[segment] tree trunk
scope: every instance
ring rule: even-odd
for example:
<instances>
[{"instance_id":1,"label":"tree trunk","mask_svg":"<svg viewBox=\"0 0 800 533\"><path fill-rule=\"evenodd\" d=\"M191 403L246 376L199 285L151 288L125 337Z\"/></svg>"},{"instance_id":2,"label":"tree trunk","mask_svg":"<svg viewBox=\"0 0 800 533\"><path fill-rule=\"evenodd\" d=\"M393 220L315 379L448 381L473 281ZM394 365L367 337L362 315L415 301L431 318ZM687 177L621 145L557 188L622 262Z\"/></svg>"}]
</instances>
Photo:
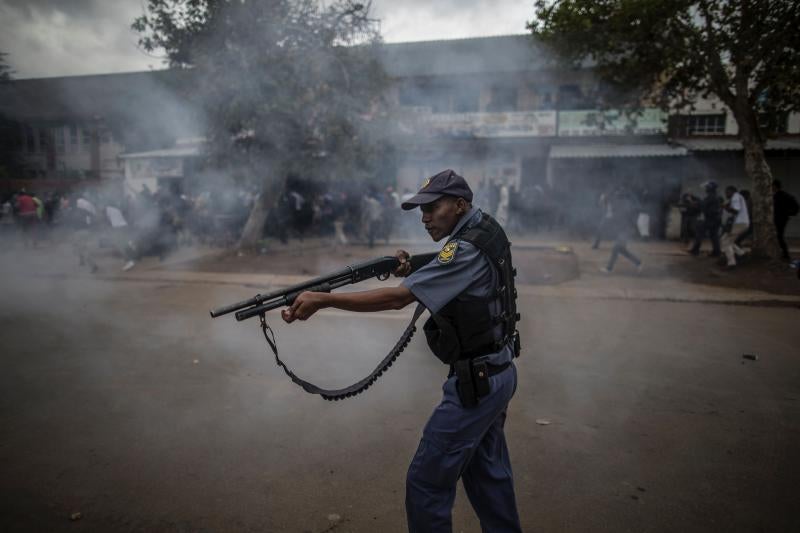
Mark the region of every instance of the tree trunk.
<instances>
[{"instance_id":1,"label":"tree trunk","mask_svg":"<svg viewBox=\"0 0 800 533\"><path fill-rule=\"evenodd\" d=\"M237 247L239 249L254 249L257 245L258 241L262 238L263 231L269 211L268 204L271 197L267 190L267 186L263 185L254 202L246 223L242 231Z\"/></svg>"},{"instance_id":2,"label":"tree trunk","mask_svg":"<svg viewBox=\"0 0 800 533\"><path fill-rule=\"evenodd\" d=\"M740 109L735 115L739 128L739 134L744 150L745 168L746 174L752 179L752 201L753 211L750 215L753 226L753 256L777 259L780 253L773 213L773 179L771 170L766 160L764 148L765 143L760 133L755 113L748 105L748 109Z\"/></svg>"}]
</instances>

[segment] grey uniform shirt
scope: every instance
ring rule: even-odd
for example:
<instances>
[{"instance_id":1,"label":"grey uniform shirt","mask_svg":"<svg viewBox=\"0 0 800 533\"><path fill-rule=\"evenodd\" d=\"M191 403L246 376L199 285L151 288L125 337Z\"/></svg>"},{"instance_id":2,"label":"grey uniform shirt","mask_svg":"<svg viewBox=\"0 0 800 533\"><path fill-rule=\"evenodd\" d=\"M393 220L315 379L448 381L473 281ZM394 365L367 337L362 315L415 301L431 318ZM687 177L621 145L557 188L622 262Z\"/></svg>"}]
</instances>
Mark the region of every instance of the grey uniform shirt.
<instances>
[{"instance_id":1,"label":"grey uniform shirt","mask_svg":"<svg viewBox=\"0 0 800 533\"><path fill-rule=\"evenodd\" d=\"M452 300L461 297L488 297L498 284L498 274L488 257L471 243L459 240L453 259L446 263L442 263L436 258L404 279L401 285L409 289L419 301L432 313L437 313ZM464 227L469 228L478 222L482 215L481 210L473 206L461 219L455 227L452 234L456 234ZM513 360L512 350L508 345L499 351L488 356L488 362L492 364L501 364ZM499 314L501 310L500 303L496 300L491 303L491 311L493 315ZM502 335L502 326L497 326L495 338L499 340Z\"/></svg>"}]
</instances>

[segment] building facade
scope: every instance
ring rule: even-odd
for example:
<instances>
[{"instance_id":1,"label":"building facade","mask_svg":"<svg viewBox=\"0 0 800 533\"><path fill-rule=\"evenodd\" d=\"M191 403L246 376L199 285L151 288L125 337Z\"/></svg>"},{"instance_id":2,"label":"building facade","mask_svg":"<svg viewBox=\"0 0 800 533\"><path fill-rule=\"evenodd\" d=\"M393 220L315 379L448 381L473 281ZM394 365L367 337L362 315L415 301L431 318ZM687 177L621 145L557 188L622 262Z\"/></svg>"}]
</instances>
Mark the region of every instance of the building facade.
<instances>
[{"instance_id":1,"label":"building facade","mask_svg":"<svg viewBox=\"0 0 800 533\"><path fill-rule=\"evenodd\" d=\"M702 195L701 184L709 179L747 189L752 187L744 172L743 152L733 114L715 99L700 100L691 111L669 115L652 107L633 114L602 106L603 87L588 68L568 69L546 61L547 55L527 36L503 36L499 37L386 45L385 64L394 81L391 100L397 105L401 159L397 178L399 189L415 190L426 176L445 167L458 169L478 191L486 181L511 185L519 212L531 212L554 198L570 206L566 216L573 227L596 225L596 201L600 193L623 183L639 192L651 219L652 235L667 236L668 219L676 214L673 207L684 191ZM767 145L767 157L775 177L783 181L785 189L800 198L800 115L796 114L765 120L766 132L772 138ZM792 221L787 233L800 236L800 223Z\"/></svg>"},{"instance_id":2,"label":"building facade","mask_svg":"<svg viewBox=\"0 0 800 533\"><path fill-rule=\"evenodd\" d=\"M387 44L381 50L383 64L393 82L387 96L392 111L392 138L398 155L395 182L398 190L415 191L426 177L444 168L458 169L477 191L492 183L510 186L518 212L533 214L543 202L567 199L574 225L592 224L598 194L622 183L641 192L649 206L655 236L665 234L671 207L685 190L700 194L700 184L708 179L748 189L735 119L718 100L702 100L689 112L670 115L651 107L634 114L602 107L603 88L589 68L565 68L557 65L526 35L454 40ZM201 148L174 144L174 139L199 137L203 134L190 106L176 89L173 72L154 72L14 81L0 100L0 111L19 122L19 150L27 166L25 178L35 180L117 180L134 190L146 183L153 187L185 178ZM789 192L800 198L800 115L790 115L768 122L767 156L774 174ZM793 222L788 234L800 235L800 223Z\"/></svg>"},{"instance_id":3,"label":"building facade","mask_svg":"<svg viewBox=\"0 0 800 533\"><path fill-rule=\"evenodd\" d=\"M194 111L180 94L176 80L180 75L166 71L16 80L0 87L0 116L13 135L5 135L13 144L15 167L11 175L0 181L0 191L17 190L23 185L35 190L65 189L103 184L123 186L125 174L123 153L139 149L154 149L173 142L176 137L196 135L198 130Z\"/></svg>"}]
</instances>

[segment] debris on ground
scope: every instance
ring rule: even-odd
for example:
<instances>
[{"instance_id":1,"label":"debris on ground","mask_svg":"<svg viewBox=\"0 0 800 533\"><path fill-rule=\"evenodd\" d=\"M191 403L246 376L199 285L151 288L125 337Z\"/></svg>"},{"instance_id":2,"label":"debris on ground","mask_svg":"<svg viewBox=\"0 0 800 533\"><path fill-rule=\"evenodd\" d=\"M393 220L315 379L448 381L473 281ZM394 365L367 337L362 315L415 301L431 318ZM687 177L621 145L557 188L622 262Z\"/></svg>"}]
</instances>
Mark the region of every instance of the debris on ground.
<instances>
[{"instance_id":1,"label":"debris on ground","mask_svg":"<svg viewBox=\"0 0 800 533\"><path fill-rule=\"evenodd\" d=\"M77 521L81 519L82 517L82 513L80 512L75 512L71 514L70 515L70 520L73 521Z\"/></svg>"},{"instance_id":2,"label":"debris on ground","mask_svg":"<svg viewBox=\"0 0 800 533\"><path fill-rule=\"evenodd\" d=\"M545 426L551 424L551 422L549 419L545 418L540 418L535 420L536 424Z\"/></svg>"},{"instance_id":3,"label":"debris on ground","mask_svg":"<svg viewBox=\"0 0 800 533\"><path fill-rule=\"evenodd\" d=\"M327 519L332 522L338 522L341 520L341 516L338 514L332 513L327 516Z\"/></svg>"},{"instance_id":4,"label":"debris on ground","mask_svg":"<svg viewBox=\"0 0 800 533\"><path fill-rule=\"evenodd\" d=\"M756 361L758 360L758 356L754 354L743 354L742 356L743 358L749 360Z\"/></svg>"}]
</instances>

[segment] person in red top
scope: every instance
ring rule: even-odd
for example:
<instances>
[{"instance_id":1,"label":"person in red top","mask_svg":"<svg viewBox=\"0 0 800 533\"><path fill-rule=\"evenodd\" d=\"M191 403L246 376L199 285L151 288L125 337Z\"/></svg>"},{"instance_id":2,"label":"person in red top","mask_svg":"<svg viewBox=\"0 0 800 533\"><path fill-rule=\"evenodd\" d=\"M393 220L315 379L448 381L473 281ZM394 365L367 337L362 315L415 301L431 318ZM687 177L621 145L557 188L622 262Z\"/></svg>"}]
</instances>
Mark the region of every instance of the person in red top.
<instances>
[{"instance_id":1,"label":"person in red top","mask_svg":"<svg viewBox=\"0 0 800 533\"><path fill-rule=\"evenodd\" d=\"M32 196L23 190L16 198L16 219L21 229L24 241L26 245L32 241L34 228L38 220L37 213L37 206Z\"/></svg>"}]
</instances>

